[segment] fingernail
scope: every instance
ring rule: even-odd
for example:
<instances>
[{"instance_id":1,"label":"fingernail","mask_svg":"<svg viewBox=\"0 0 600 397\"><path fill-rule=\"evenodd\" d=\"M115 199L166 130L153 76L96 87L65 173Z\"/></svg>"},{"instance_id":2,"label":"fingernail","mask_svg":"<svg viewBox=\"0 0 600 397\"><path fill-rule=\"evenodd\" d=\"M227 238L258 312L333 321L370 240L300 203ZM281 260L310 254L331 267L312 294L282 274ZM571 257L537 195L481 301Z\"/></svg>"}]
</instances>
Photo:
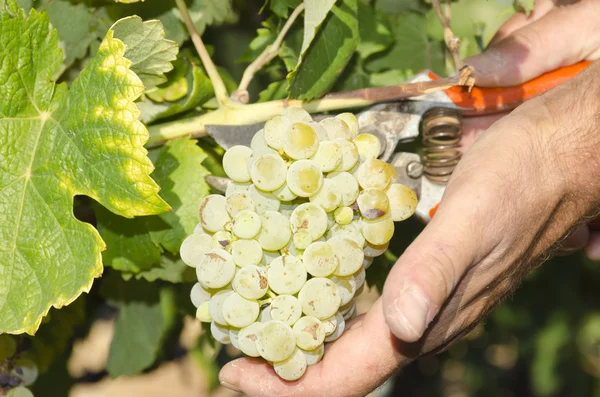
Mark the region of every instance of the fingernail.
<instances>
[{"instance_id":1,"label":"fingernail","mask_svg":"<svg viewBox=\"0 0 600 397\"><path fill-rule=\"evenodd\" d=\"M395 321L396 323L396 331L401 339L406 338L408 342L412 342L418 340L423 334L430 320L428 318L429 306L429 302L421 292L414 289L409 289L404 292L395 300L394 304L396 311Z\"/></svg>"},{"instance_id":2,"label":"fingernail","mask_svg":"<svg viewBox=\"0 0 600 397\"><path fill-rule=\"evenodd\" d=\"M227 381L220 380L220 384L224 387L236 392L240 392L241 390L235 386L231 384L226 382Z\"/></svg>"}]
</instances>

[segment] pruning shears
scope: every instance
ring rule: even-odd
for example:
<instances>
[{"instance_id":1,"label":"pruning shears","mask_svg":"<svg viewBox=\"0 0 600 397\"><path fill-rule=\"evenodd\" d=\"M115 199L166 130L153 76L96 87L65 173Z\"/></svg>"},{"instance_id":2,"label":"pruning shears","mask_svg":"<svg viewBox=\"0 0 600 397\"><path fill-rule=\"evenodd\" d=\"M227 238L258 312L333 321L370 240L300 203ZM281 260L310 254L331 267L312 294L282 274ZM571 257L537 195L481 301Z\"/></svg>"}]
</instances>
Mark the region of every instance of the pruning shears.
<instances>
[{"instance_id":1,"label":"pruning shears","mask_svg":"<svg viewBox=\"0 0 600 397\"><path fill-rule=\"evenodd\" d=\"M463 87L457 86L398 101L379 103L358 113L359 133L371 133L379 138L382 147L379 159L392 164L397 172L397 182L408 186L415 191L419 200L415 215L426 224L432 218L441 200L449 177L460 159L461 117L466 116L484 115L512 110L522 103L559 85L575 76L592 63L587 61L557 69L525 83L513 87L493 88L473 87L470 91ZM206 125L207 132L220 145L225 149L238 145L249 145L255 133L263 127L264 123L248 125ZM415 141L421 135L422 141L422 154L405 151L396 151L399 144ZM209 176L206 181L216 190L224 191L229 179ZM410 82L424 82L441 79L430 71L426 70L414 76ZM314 115L315 121L324 116Z\"/></svg>"}]
</instances>

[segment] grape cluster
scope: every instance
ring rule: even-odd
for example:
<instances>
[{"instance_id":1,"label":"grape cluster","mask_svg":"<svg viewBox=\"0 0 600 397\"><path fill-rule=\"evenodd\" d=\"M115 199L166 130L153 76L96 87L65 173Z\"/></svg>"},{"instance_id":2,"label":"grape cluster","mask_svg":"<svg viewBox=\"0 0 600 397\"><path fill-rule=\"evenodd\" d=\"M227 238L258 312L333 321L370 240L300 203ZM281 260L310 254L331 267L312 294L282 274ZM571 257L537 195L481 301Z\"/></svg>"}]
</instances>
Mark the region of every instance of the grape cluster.
<instances>
[{"instance_id":1,"label":"grape cluster","mask_svg":"<svg viewBox=\"0 0 600 397\"><path fill-rule=\"evenodd\" d=\"M199 223L194 233L183 242L180 250L183 261L196 269L198 281L191 291L191 300L197 308L197 318L211 323L211 333L220 343L230 343L247 356L262 357L272 364L277 374L285 380L296 380L303 375L307 367L320 361L324 352L324 344L340 337L348 320L357 314L354 298L363 290L365 272L375 257L384 253L394 232L394 222L406 219L414 213L417 202L416 194L408 187L395 183L396 173L392 165L377 159L382 149L379 139L371 134L359 134L358 121L352 113L344 113L316 122L302 109L292 108L270 119L253 138L250 146L233 146L223 156L223 168L231 181L225 195L209 195L202 199L199 209Z\"/></svg>"},{"instance_id":2,"label":"grape cluster","mask_svg":"<svg viewBox=\"0 0 600 397\"><path fill-rule=\"evenodd\" d=\"M22 352L19 351L16 339L13 335L0 335L0 396L15 397L33 397L33 395L27 387L34 383L38 375L38 369L34 362L26 358L22 357Z\"/></svg>"}]
</instances>

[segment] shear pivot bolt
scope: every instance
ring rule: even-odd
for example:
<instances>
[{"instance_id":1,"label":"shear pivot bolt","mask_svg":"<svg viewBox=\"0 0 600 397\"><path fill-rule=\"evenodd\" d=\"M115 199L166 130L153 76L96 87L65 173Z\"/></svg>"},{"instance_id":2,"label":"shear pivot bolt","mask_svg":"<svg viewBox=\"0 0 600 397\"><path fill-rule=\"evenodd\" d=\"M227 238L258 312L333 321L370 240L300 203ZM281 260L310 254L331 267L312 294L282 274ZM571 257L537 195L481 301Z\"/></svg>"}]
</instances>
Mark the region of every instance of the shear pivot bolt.
<instances>
[{"instance_id":1,"label":"shear pivot bolt","mask_svg":"<svg viewBox=\"0 0 600 397\"><path fill-rule=\"evenodd\" d=\"M413 161L407 165L407 172L408 176L414 179L420 178L423 174L424 167L423 166L420 162Z\"/></svg>"}]
</instances>

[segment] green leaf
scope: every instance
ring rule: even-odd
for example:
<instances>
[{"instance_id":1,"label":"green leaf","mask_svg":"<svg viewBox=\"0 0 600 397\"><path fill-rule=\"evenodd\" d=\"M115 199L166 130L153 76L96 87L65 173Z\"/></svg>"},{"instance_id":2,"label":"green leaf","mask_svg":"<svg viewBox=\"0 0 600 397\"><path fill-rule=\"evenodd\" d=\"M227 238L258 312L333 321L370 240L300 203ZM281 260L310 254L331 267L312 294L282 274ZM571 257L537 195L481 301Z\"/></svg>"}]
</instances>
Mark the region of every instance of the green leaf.
<instances>
[{"instance_id":1,"label":"green leaf","mask_svg":"<svg viewBox=\"0 0 600 397\"><path fill-rule=\"evenodd\" d=\"M272 83L264 90L259 93L259 98L258 102L263 102L275 100L282 99L286 98L289 88L289 84L287 80L277 81Z\"/></svg>"},{"instance_id":2,"label":"green leaf","mask_svg":"<svg viewBox=\"0 0 600 397\"><path fill-rule=\"evenodd\" d=\"M318 30L337 0L304 0L305 7L304 16L304 32L301 50L301 57L302 57L312 42Z\"/></svg>"},{"instance_id":3,"label":"green leaf","mask_svg":"<svg viewBox=\"0 0 600 397\"><path fill-rule=\"evenodd\" d=\"M338 5L332 8L330 14L326 17L322 27L311 42L310 47L301 55L298 66L288 77L290 84L290 92L292 97L307 100L322 96L331 88L350 60L359 42L357 15L357 0L341 0ZM307 39L305 34L304 46Z\"/></svg>"},{"instance_id":4,"label":"green leaf","mask_svg":"<svg viewBox=\"0 0 600 397\"><path fill-rule=\"evenodd\" d=\"M533 10L535 5L535 0L514 0L514 8L518 11L524 12L525 14L529 16Z\"/></svg>"},{"instance_id":5,"label":"green leaf","mask_svg":"<svg viewBox=\"0 0 600 397\"><path fill-rule=\"evenodd\" d=\"M118 3L122 3L126 4L135 3L141 1L143 2L145 0L113 0Z\"/></svg>"},{"instance_id":6,"label":"green leaf","mask_svg":"<svg viewBox=\"0 0 600 397\"><path fill-rule=\"evenodd\" d=\"M375 0L376 7L386 14L393 14L405 12L416 12L423 13L427 11L427 6L424 0Z\"/></svg>"},{"instance_id":7,"label":"green leaf","mask_svg":"<svg viewBox=\"0 0 600 397\"><path fill-rule=\"evenodd\" d=\"M270 10L276 15L281 18L287 18L291 9L295 9L303 0L271 0L270 5Z\"/></svg>"},{"instance_id":8,"label":"green leaf","mask_svg":"<svg viewBox=\"0 0 600 397\"><path fill-rule=\"evenodd\" d=\"M531 369L532 388L536 395L541 396L547 396L554 395L560 388L562 381L557 365L560 360L561 351L569 341L571 331L565 317L556 315L538 334L535 339L535 352Z\"/></svg>"},{"instance_id":9,"label":"green leaf","mask_svg":"<svg viewBox=\"0 0 600 397\"><path fill-rule=\"evenodd\" d=\"M203 34L207 26L209 26L235 20L235 14L232 5L232 0L193 0L188 6L189 13L193 22L200 34ZM177 14L183 22L181 17L177 11Z\"/></svg>"},{"instance_id":10,"label":"green leaf","mask_svg":"<svg viewBox=\"0 0 600 397\"><path fill-rule=\"evenodd\" d=\"M144 84L147 90L151 89L167 80L164 74L172 70L173 68L172 62L176 59L179 48L176 42L164 39L165 34L161 22L157 20L148 21L144 22L140 17L132 16L118 20L111 28L114 33L114 37L122 41L126 47L125 57L132 62L131 70L137 74Z\"/></svg>"},{"instance_id":11,"label":"green leaf","mask_svg":"<svg viewBox=\"0 0 600 397\"><path fill-rule=\"evenodd\" d=\"M136 274L132 273L123 273L123 278L127 280L134 278L137 280L145 280L149 282L153 282L157 280L162 280L174 283L187 283L196 282L197 278L195 270L187 265L179 258L166 254L161 257L160 264L147 270L143 270Z\"/></svg>"},{"instance_id":12,"label":"green leaf","mask_svg":"<svg viewBox=\"0 0 600 397\"><path fill-rule=\"evenodd\" d=\"M445 70L444 61L444 45L443 41L433 41L427 37L425 20L425 16L417 13L402 13L391 16L389 20L395 40L394 45L386 52L373 55L365 64L366 71L371 72L382 72L388 70L410 70L413 72L418 72L424 69L430 69L439 74L443 74Z\"/></svg>"},{"instance_id":13,"label":"green leaf","mask_svg":"<svg viewBox=\"0 0 600 397\"><path fill-rule=\"evenodd\" d=\"M86 194L113 212L126 217L155 214L169 210L169 206L158 196L159 187L148 175L154 170L143 146L148 139L148 131L137 119L139 112L133 102L143 91L142 82L128 68L131 63L124 57L125 46L109 32L98 51L67 90L66 84L56 85L52 78L63 61L56 30L50 28L48 15L32 10L28 18L13 0L8 0L0 12L0 57L2 61L0 73L5 78L0 86L0 97L12 99L0 102L0 139L4 153L0 158L0 202L3 215L0 227L0 332L19 333L34 333L51 306L59 308L70 303L84 291L89 291L94 278L102 273L101 253L105 246L98 233L91 225L80 222L73 215L73 196Z\"/></svg>"},{"instance_id":14,"label":"green leaf","mask_svg":"<svg viewBox=\"0 0 600 397\"><path fill-rule=\"evenodd\" d=\"M376 53L382 52L392 44L393 40L391 32L383 20L383 15L377 12L369 5L359 1L358 4L358 21L360 41L357 50L363 60Z\"/></svg>"}]
</instances>

